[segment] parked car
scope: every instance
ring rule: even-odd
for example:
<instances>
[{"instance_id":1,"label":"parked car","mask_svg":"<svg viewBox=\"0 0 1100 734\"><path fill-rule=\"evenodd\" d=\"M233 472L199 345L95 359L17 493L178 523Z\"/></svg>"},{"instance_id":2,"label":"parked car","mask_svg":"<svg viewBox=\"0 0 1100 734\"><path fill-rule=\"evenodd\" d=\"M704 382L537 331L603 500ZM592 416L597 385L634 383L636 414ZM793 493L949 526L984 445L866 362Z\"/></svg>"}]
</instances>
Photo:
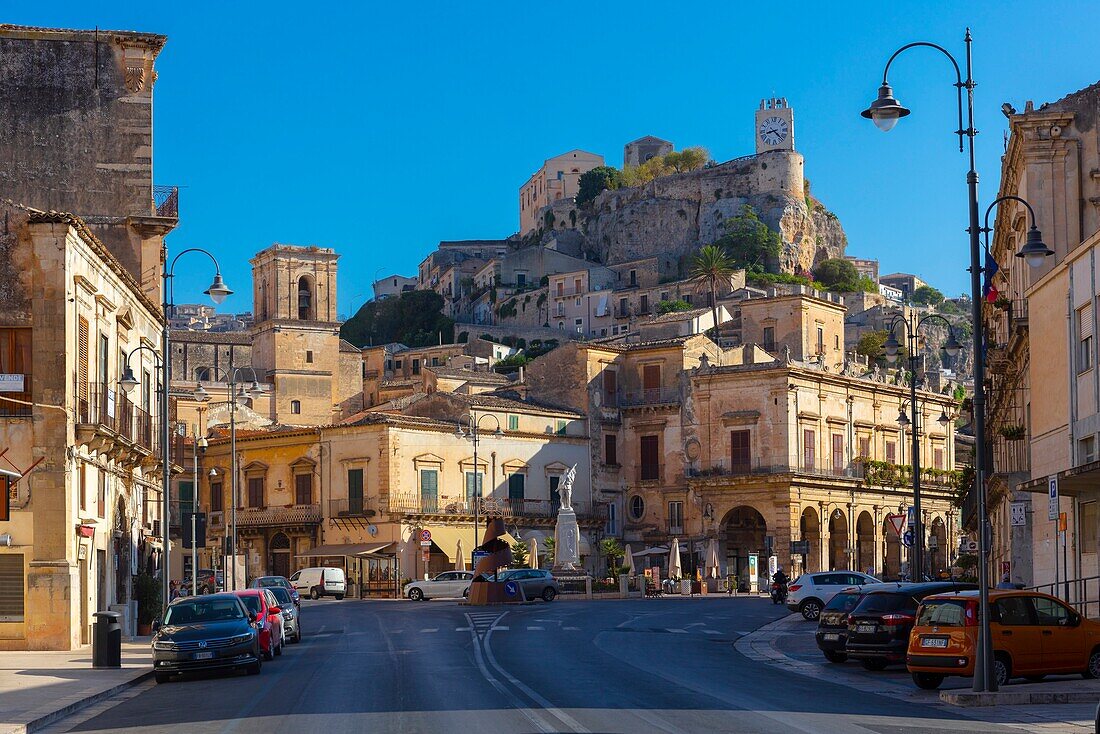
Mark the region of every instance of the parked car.
<instances>
[{"instance_id":1,"label":"parked car","mask_svg":"<svg viewBox=\"0 0 1100 734\"><path fill-rule=\"evenodd\" d=\"M202 595L217 593L225 590L225 583L224 574L221 570L205 569L200 569L197 574L198 594ZM185 596L190 594L192 589L192 580L190 575L186 575L182 580L180 584L180 595Z\"/></svg>"},{"instance_id":2,"label":"parked car","mask_svg":"<svg viewBox=\"0 0 1100 734\"><path fill-rule=\"evenodd\" d=\"M849 657L859 659L867 670L883 670L888 664L904 662L918 607L921 601L929 595L977 588L974 584L948 581L914 583L896 582L868 591L851 611L848 618L848 634L845 651Z\"/></svg>"},{"instance_id":3,"label":"parked car","mask_svg":"<svg viewBox=\"0 0 1100 734\"><path fill-rule=\"evenodd\" d=\"M990 594L990 626L994 653L993 676L998 685L1004 685L1010 678L1021 677L1037 681L1050 674L1080 673L1087 678L1100 677L1100 623L1087 619L1055 597L1033 591L993 590ZM955 594L938 594L926 597L921 604L908 646L906 663L916 685L925 689L936 689L947 675L973 676L978 627L978 592L964 592Z\"/></svg>"},{"instance_id":4,"label":"parked car","mask_svg":"<svg viewBox=\"0 0 1100 734\"><path fill-rule=\"evenodd\" d=\"M822 610L835 594L849 587L880 583L875 577L855 571L834 571L828 572L802 574L789 585L788 591L787 606L790 611L800 612L806 620L813 621L817 620Z\"/></svg>"},{"instance_id":5,"label":"parked car","mask_svg":"<svg viewBox=\"0 0 1100 734\"><path fill-rule=\"evenodd\" d=\"M310 599L319 599L323 596L334 596L338 599L343 599L348 590L348 582L344 574L344 569L326 566L315 568L304 568L290 577L290 584L301 594L308 594Z\"/></svg>"},{"instance_id":6,"label":"parked car","mask_svg":"<svg viewBox=\"0 0 1100 734\"><path fill-rule=\"evenodd\" d=\"M259 633L261 650L266 660L273 660L275 656L282 655L285 636L281 609L269 589L245 589L233 593L240 598L249 612L255 615Z\"/></svg>"},{"instance_id":7,"label":"parked car","mask_svg":"<svg viewBox=\"0 0 1100 734\"><path fill-rule=\"evenodd\" d=\"M291 582L286 577L280 576L263 576L254 578L248 588L274 588L281 587L287 589L290 593L292 600L295 605L300 606L300 595Z\"/></svg>"},{"instance_id":8,"label":"parked car","mask_svg":"<svg viewBox=\"0 0 1100 734\"><path fill-rule=\"evenodd\" d=\"M473 572L467 571L447 571L439 574L432 579L415 581L411 582L404 587L403 595L414 601L419 601L434 598L455 598L468 596L470 584L474 576Z\"/></svg>"},{"instance_id":9,"label":"parked car","mask_svg":"<svg viewBox=\"0 0 1100 734\"><path fill-rule=\"evenodd\" d=\"M152 647L154 676L157 683L166 683L172 675L198 670L219 669L244 669L250 674L260 674L262 663L258 630L255 625L256 617L248 611L240 599L234 594L218 594L175 599L168 605L163 620L155 620Z\"/></svg>"},{"instance_id":10,"label":"parked car","mask_svg":"<svg viewBox=\"0 0 1100 734\"><path fill-rule=\"evenodd\" d=\"M560 592L560 586L558 582L551 574L549 570L543 569L510 569L499 574L497 580L503 582L514 582L520 585L526 598L531 599L540 598L547 602L553 601Z\"/></svg>"},{"instance_id":11,"label":"parked car","mask_svg":"<svg viewBox=\"0 0 1100 734\"><path fill-rule=\"evenodd\" d=\"M839 664L847 659L846 647L847 639L849 614L866 592L883 587L896 587L896 584L868 584L862 587L858 586L849 587L835 594L820 612L819 622L815 637L817 645L828 661Z\"/></svg>"},{"instance_id":12,"label":"parked car","mask_svg":"<svg viewBox=\"0 0 1100 734\"><path fill-rule=\"evenodd\" d=\"M267 589L274 597L281 611L285 638L295 643L300 643L302 638L301 619L301 610L294 602L295 593L291 590L280 586L275 586Z\"/></svg>"}]
</instances>

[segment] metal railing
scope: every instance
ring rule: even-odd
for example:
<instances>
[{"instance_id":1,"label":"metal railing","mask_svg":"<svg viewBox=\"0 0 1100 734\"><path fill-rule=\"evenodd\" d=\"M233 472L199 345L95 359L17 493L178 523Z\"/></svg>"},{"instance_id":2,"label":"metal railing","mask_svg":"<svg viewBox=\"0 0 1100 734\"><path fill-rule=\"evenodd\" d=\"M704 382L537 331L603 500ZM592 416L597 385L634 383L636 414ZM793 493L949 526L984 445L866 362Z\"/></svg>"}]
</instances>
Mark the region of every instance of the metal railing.
<instances>
[{"instance_id":1,"label":"metal railing","mask_svg":"<svg viewBox=\"0 0 1100 734\"><path fill-rule=\"evenodd\" d=\"M265 526L310 523L319 523L322 519L320 505L316 504L294 505L280 507L243 507L237 509L237 526Z\"/></svg>"},{"instance_id":2,"label":"metal railing","mask_svg":"<svg viewBox=\"0 0 1100 734\"><path fill-rule=\"evenodd\" d=\"M1056 583L1051 583L1033 586L1028 589L1060 598L1087 618L1096 619L1100 614L1100 576L1089 576L1080 578L1063 580Z\"/></svg>"},{"instance_id":3,"label":"metal railing","mask_svg":"<svg viewBox=\"0 0 1100 734\"><path fill-rule=\"evenodd\" d=\"M152 201L156 216L168 218L178 218L179 208L178 195L179 191L177 186L153 186L153 196Z\"/></svg>"},{"instance_id":4,"label":"metal railing","mask_svg":"<svg viewBox=\"0 0 1100 734\"><path fill-rule=\"evenodd\" d=\"M111 388L108 384L88 382L84 391L78 390L76 401L77 424L98 425L109 429L128 441L136 443L151 450L154 446L152 426L152 418L148 413L131 402L123 391Z\"/></svg>"},{"instance_id":5,"label":"metal railing","mask_svg":"<svg viewBox=\"0 0 1100 734\"><path fill-rule=\"evenodd\" d=\"M474 516L473 502L461 499L447 498L434 499L421 497L413 494L402 494L389 497L388 507L390 512L414 515L420 514ZM536 499L497 497L481 497L480 514L486 516L500 515L504 517L555 518L561 505L555 501ZM577 517L583 519L606 519L607 512L605 503L586 501L573 501L572 506Z\"/></svg>"},{"instance_id":6,"label":"metal railing","mask_svg":"<svg viewBox=\"0 0 1100 734\"><path fill-rule=\"evenodd\" d=\"M623 407L675 403L681 402L681 393L679 388L666 387L644 389L637 391L622 393L619 403Z\"/></svg>"},{"instance_id":7,"label":"metal railing","mask_svg":"<svg viewBox=\"0 0 1100 734\"><path fill-rule=\"evenodd\" d=\"M663 472L664 466L660 464L642 464L634 467L633 477L636 482L659 482L663 481Z\"/></svg>"},{"instance_id":8,"label":"metal railing","mask_svg":"<svg viewBox=\"0 0 1100 734\"><path fill-rule=\"evenodd\" d=\"M376 515L376 503L374 497L364 497L351 499L347 498L333 499L329 500L329 518L352 517L370 517Z\"/></svg>"},{"instance_id":9,"label":"metal railing","mask_svg":"<svg viewBox=\"0 0 1100 734\"><path fill-rule=\"evenodd\" d=\"M554 289L554 292L550 294L555 298L568 298L571 296L582 296L589 291L584 288L562 288L558 289Z\"/></svg>"}]
</instances>

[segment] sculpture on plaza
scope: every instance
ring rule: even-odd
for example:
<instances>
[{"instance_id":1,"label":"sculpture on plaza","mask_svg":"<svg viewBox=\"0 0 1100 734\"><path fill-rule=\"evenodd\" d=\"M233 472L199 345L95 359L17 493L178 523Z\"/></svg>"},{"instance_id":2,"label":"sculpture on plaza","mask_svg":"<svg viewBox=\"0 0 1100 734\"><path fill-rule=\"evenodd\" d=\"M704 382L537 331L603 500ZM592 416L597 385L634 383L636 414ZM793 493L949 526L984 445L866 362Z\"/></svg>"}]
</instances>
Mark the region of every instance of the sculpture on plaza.
<instances>
[{"instance_id":1,"label":"sculpture on plaza","mask_svg":"<svg viewBox=\"0 0 1100 734\"><path fill-rule=\"evenodd\" d=\"M576 464L565 474L558 488L561 504L558 513L555 531L555 561L553 567L554 571L567 572L578 572L580 536L576 515L571 502L572 489L576 478Z\"/></svg>"}]
</instances>

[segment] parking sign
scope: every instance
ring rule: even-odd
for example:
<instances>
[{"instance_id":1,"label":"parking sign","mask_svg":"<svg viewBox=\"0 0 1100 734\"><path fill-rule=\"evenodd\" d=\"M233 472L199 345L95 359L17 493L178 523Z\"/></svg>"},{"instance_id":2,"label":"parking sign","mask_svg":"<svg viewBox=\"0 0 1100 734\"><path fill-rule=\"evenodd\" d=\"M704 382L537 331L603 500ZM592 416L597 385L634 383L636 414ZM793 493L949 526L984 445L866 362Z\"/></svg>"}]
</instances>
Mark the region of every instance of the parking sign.
<instances>
[{"instance_id":1,"label":"parking sign","mask_svg":"<svg viewBox=\"0 0 1100 734\"><path fill-rule=\"evenodd\" d=\"M1058 479L1057 475L1049 475L1048 480L1048 519L1054 521L1058 519L1059 511Z\"/></svg>"}]
</instances>

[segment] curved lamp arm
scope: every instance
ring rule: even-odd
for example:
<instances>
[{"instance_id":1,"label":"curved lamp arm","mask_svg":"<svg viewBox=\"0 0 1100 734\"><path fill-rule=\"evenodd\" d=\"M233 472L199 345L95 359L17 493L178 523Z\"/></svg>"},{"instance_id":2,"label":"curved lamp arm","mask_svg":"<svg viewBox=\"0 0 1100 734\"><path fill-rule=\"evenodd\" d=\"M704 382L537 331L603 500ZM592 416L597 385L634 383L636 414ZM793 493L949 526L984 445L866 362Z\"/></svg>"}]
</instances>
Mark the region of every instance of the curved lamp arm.
<instances>
[{"instance_id":1,"label":"curved lamp arm","mask_svg":"<svg viewBox=\"0 0 1100 734\"><path fill-rule=\"evenodd\" d=\"M927 47L940 51L951 62L956 74L957 101L958 111L958 129L956 133L959 137L959 149L961 153L964 149L964 136L975 132L963 128L963 89L967 87L967 83L963 81L959 64L952 54L940 45L928 42L914 42L901 47L890 57L885 66L878 98L862 115L866 118L875 119L872 113L875 109L891 110L895 119L909 114L909 110L903 107L893 97L893 93L888 81L888 74L891 64L901 53L912 48L921 47ZM892 127L892 123L883 129L887 130Z\"/></svg>"},{"instance_id":2,"label":"curved lamp arm","mask_svg":"<svg viewBox=\"0 0 1100 734\"><path fill-rule=\"evenodd\" d=\"M211 285L203 292L211 297L215 304L219 304L228 296L234 292L228 288L224 282L220 269L220 265L214 255L202 248L189 248L180 252L173 258L164 271L163 276L166 286L164 294L165 315L167 316L167 306L174 303L174 268L181 256L193 252L205 254L215 265L215 275Z\"/></svg>"}]
</instances>

